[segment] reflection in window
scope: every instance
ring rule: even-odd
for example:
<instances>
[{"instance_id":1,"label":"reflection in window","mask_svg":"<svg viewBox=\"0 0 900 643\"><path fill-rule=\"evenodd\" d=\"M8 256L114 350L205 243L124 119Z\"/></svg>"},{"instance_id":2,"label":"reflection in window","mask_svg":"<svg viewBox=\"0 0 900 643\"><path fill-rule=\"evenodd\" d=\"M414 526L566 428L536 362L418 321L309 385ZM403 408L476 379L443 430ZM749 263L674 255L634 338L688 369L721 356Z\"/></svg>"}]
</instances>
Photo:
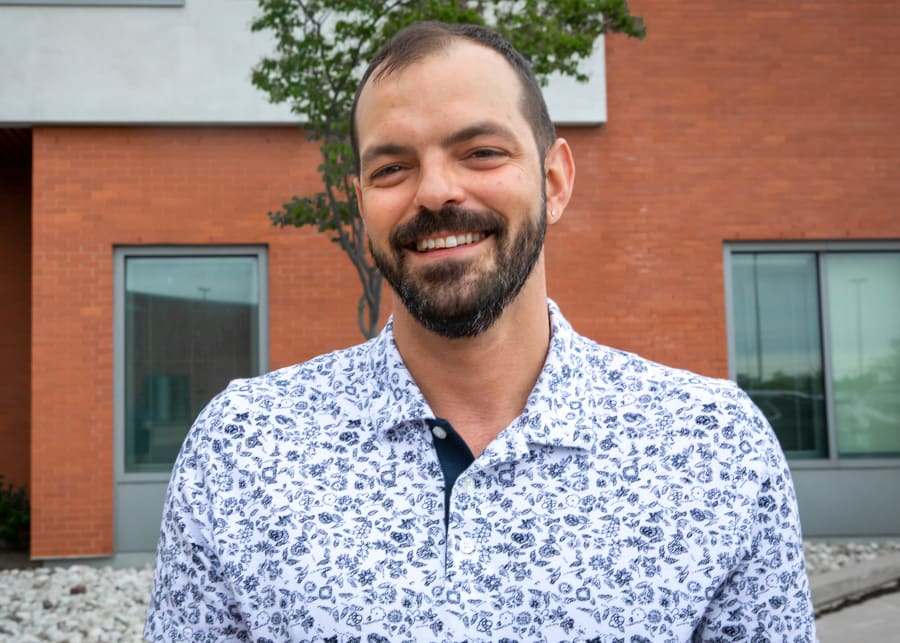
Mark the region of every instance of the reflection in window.
<instances>
[{"instance_id":1,"label":"reflection in window","mask_svg":"<svg viewBox=\"0 0 900 643\"><path fill-rule=\"evenodd\" d=\"M169 472L189 426L204 405L232 379L259 374L259 282L257 256L130 256L125 262L125 472Z\"/></svg>"},{"instance_id":2,"label":"reflection in window","mask_svg":"<svg viewBox=\"0 0 900 643\"><path fill-rule=\"evenodd\" d=\"M742 253L732 256L734 310L735 362L738 382L765 414L779 438L784 449L794 457L827 457L827 432L822 363L816 260L815 253L772 254Z\"/></svg>"},{"instance_id":3,"label":"reflection in window","mask_svg":"<svg viewBox=\"0 0 900 643\"><path fill-rule=\"evenodd\" d=\"M833 251L773 252L734 251L731 255L731 267L734 363L738 384L745 389L769 419L789 457L827 457L835 451L840 457L900 457L900 251ZM829 450L828 435L837 440ZM829 409L834 426L828 427Z\"/></svg>"},{"instance_id":4,"label":"reflection in window","mask_svg":"<svg viewBox=\"0 0 900 643\"><path fill-rule=\"evenodd\" d=\"M900 253L845 253L827 255L827 284L830 322L831 326L830 341L838 449L842 456L871 456L900 455Z\"/></svg>"}]
</instances>

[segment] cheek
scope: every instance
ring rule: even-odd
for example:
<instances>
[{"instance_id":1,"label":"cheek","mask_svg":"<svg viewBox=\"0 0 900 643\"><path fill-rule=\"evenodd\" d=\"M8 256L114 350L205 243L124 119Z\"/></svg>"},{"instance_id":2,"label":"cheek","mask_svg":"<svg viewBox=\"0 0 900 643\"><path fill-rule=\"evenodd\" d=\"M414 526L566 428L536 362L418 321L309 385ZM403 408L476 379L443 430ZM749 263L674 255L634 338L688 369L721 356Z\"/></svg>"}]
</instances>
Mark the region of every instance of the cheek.
<instances>
[{"instance_id":1,"label":"cheek","mask_svg":"<svg viewBox=\"0 0 900 643\"><path fill-rule=\"evenodd\" d=\"M473 188L483 191L484 195L492 199L499 199L510 203L517 202L524 202L530 198L533 192L540 190L539 178L527 172L523 168L517 167L505 172L495 174L476 184Z\"/></svg>"},{"instance_id":2,"label":"cheek","mask_svg":"<svg viewBox=\"0 0 900 643\"><path fill-rule=\"evenodd\" d=\"M400 219L403 211L395 196L382 193L370 193L363 196L363 202L365 214L364 221L367 233L371 239L377 243L381 239L387 235Z\"/></svg>"},{"instance_id":3,"label":"cheek","mask_svg":"<svg viewBox=\"0 0 900 643\"><path fill-rule=\"evenodd\" d=\"M376 220L375 222L368 220L366 227L366 234L370 242L377 247L382 247L386 245L390 230L381 225Z\"/></svg>"},{"instance_id":4,"label":"cheek","mask_svg":"<svg viewBox=\"0 0 900 643\"><path fill-rule=\"evenodd\" d=\"M486 196L486 201L493 210L503 213L510 217L515 218L524 213L530 212L540 200L540 185L536 183L501 180L493 184L491 193Z\"/></svg>"}]
</instances>

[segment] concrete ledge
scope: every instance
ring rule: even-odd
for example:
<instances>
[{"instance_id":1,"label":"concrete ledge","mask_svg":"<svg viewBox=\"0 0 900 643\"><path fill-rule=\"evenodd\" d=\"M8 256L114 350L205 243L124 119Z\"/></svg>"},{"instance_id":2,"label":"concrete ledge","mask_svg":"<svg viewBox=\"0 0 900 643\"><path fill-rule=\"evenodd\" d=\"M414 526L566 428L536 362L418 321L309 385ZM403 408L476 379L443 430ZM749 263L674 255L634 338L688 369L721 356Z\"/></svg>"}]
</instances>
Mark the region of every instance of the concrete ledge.
<instances>
[{"instance_id":1,"label":"concrete ledge","mask_svg":"<svg viewBox=\"0 0 900 643\"><path fill-rule=\"evenodd\" d=\"M814 608L817 613L832 610L843 602L856 600L868 594L874 593L900 581L900 552L853 564L834 571L810 576L810 585Z\"/></svg>"}]
</instances>

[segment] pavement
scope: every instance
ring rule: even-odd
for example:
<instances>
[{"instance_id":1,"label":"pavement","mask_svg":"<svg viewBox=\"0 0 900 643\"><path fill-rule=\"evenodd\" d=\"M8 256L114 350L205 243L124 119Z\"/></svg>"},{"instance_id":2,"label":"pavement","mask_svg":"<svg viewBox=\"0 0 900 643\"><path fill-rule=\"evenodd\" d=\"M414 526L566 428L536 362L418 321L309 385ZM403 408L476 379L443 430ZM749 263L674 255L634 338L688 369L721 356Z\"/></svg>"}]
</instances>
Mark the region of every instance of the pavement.
<instances>
[{"instance_id":1,"label":"pavement","mask_svg":"<svg viewBox=\"0 0 900 643\"><path fill-rule=\"evenodd\" d=\"M891 554L826 573L810 576L810 583L814 605L817 615L816 623L817 633L820 643L869 642L900 643L900 554Z\"/></svg>"},{"instance_id":2,"label":"pavement","mask_svg":"<svg viewBox=\"0 0 900 643\"><path fill-rule=\"evenodd\" d=\"M837 611L826 613L816 619L817 633L820 643L900 642L900 592L896 589L892 592L869 598L861 602L843 608Z\"/></svg>"}]
</instances>

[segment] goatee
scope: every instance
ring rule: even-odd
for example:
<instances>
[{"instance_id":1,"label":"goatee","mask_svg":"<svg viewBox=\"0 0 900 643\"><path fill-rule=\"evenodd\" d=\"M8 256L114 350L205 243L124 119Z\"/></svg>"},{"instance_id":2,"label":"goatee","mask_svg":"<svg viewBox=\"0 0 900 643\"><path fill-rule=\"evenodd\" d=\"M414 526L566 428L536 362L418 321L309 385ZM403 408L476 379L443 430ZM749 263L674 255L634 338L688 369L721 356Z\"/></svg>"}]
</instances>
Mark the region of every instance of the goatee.
<instances>
[{"instance_id":1,"label":"goatee","mask_svg":"<svg viewBox=\"0 0 900 643\"><path fill-rule=\"evenodd\" d=\"M389 251L382 253L370 242L370 249L376 265L412 316L425 328L446 338L474 337L488 330L520 292L540 257L546 232L545 206L543 197L538 208L527 216L518 232L511 238L507 219L493 212L468 210L450 204L438 211L422 210L412 219L394 230L389 239ZM493 270L482 270L475 261L449 259L436 262L414 273L409 270L406 253L415 251L416 241L439 232L460 233L484 233L488 235L482 243L493 241L495 252Z\"/></svg>"}]
</instances>

